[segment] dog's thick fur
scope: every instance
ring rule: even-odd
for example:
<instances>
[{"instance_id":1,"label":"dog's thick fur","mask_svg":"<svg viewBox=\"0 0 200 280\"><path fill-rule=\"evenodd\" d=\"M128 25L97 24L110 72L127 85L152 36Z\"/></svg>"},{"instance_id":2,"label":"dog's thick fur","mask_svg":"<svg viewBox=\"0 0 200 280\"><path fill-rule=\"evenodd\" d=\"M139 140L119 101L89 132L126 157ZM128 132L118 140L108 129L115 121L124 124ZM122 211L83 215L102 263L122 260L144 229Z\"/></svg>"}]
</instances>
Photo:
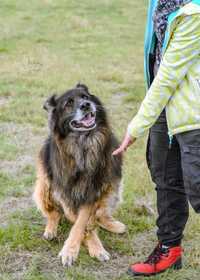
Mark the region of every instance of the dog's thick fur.
<instances>
[{"instance_id":1,"label":"dog's thick fur","mask_svg":"<svg viewBox=\"0 0 200 280\"><path fill-rule=\"evenodd\" d=\"M104 108L99 100L96 96L90 94L87 87L79 84L73 89L68 91L59 97L53 96L46 101L44 108L48 111L50 134L42 148L39 155L37 170L37 180L34 193L34 198L38 207L47 219L47 223L44 235L45 239L52 239L56 237L58 224L62 213L74 224L60 254L63 265L71 266L77 257L82 240L88 248L90 255L103 261L109 259L109 254L103 247L97 235L96 228L97 224L106 229L112 232L121 233L125 231L125 225L113 219L112 214L120 200L121 184L121 156L113 157L111 152L117 148L118 144L116 139L111 131ZM77 110L83 107L85 97L87 97L87 103L95 108L95 124L94 128L83 131L75 130L69 126Z\"/></svg>"}]
</instances>

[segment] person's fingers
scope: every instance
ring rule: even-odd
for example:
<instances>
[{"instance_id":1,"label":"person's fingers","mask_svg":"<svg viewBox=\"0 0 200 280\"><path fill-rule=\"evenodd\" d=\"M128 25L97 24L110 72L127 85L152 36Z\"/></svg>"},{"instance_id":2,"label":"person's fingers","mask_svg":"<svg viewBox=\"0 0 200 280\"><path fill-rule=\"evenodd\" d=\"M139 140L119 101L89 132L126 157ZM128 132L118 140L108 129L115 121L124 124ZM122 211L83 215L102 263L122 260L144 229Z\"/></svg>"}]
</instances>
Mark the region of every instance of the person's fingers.
<instances>
[{"instance_id":1,"label":"person's fingers","mask_svg":"<svg viewBox=\"0 0 200 280\"><path fill-rule=\"evenodd\" d=\"M116 156L114 155L119 155L120 154L124 152L122 151L124 151L122 147L120 146L119 148L115 150L112 154L112 155Z\"/></svg>"},{"instance_id":2,"label":"person's fingers","mask_svg":"<svg viewBox=\"0 0 200 280\"><path fill-rule=\"evenodd\" d=\"M119 147L114 151L113 151L112 155L116 155L121 154L126 151L128 147L134 143L135 139L136 138L132 138L129 134L126 134L124 138L124 139Z\"/></svg>"},{"instance_id":3,"label":"person's fingers","mask_svg":"<svg viewBox=\"0 0 200 280\"><path fill-rule=\"evenodd\" d=\"M112 154L112 155L116 155L121 154L126 151L126 150L129 145L129 144L125 139L120 146L118 146L120 147L116 149Z\"/></svg>"}]
</instances>

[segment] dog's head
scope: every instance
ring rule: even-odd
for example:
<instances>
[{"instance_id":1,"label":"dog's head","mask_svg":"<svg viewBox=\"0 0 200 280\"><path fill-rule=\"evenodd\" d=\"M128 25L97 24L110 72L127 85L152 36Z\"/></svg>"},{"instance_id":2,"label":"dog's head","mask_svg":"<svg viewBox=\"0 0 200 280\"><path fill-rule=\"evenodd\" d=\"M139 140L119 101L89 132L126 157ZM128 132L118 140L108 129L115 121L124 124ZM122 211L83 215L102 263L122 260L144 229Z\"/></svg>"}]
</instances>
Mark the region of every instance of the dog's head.
<instances>
[{"instance_id":1,"label":"dog's head","mask_svg":"<svg viewBox=\"0 0 200 280\"><path fill-rule=\"evenodd\" d=\"M44 105L44 109L48 111L49 115L49 125L51 130L58 131L62 136L66 136L70 132L77 132L81 133L86 132L93 130L98 126L107 124L106 115L105 111L99 99L95 96L89 93L88 87L82 84L78 84L76 87L64 93L62 96L58 97L54 95L47 99Z\"/></svg>"}]
</instances>

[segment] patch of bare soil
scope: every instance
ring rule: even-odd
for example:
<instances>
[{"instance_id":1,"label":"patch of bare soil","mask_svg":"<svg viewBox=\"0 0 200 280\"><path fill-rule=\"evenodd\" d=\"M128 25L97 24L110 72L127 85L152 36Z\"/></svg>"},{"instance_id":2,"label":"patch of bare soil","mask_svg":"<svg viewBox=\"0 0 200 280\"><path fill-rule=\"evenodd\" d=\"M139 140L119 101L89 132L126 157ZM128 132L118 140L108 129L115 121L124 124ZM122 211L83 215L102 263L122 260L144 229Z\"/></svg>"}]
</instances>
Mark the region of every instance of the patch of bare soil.
<instances>
[{"instance_id":1,"label":"patch of bare soil","mask_svg":"<svg viewBox=\"0 0 200 280\"><path fill-rule=\"evenodd\" d=\"M127 272L128 268L129 265L134 261L134 257L132 256L125 256L119 255L116 253L115 252L112 256L111 260L100 265L92 269L89 268L88 271L92 275L94 275L95 279L102 280L113 279L113 280L117 279L121 279L119 277Z\"/></svg>"},{"instance_id":2,"label":"patch of bare soil","mask_svg":"<svg viewBox=\"0 0 200 280\"><path fill-rule=\"evenodd\" d=\"M38 152L45 138L47 133L46 129L41 129L39 134L34 132L31 126L27 125L16 124L11 122L9 123L0 123L0 133L8 138L11 144L15 145L18 151L16 155L16 160L1 160L0 165L0 170L4 172L9 175L16 176L20 176L23 172L24 168L27 166L35 166L35 163Z\"/></svg>"},{"instance_id":3,"label":"patch of bare soil","mask_svg":"<svg viewBox=\"0 0 200 280\"><path fill-rule=\"evenodd\" d=\"M35 159L33 156L29 155L19 155L15 161L11 160L10 161L6 160L4 160L0 161L0 169L2 172L14 177L19 176L23 173L24 168L28 166L35 166Z\"/></svg>"},{"instance_id":4,"label":"patch of bare soil","mask_svg":"<svg viewBox=\"0 0 200 280\"><path fill-rule=\"evenodd\" d=\"M7 273L11 278L8 279L18 280L22 280L25 273L26 272L33 254L29 253L31 252L22 251L16 252L9 251L6 253L6 257L1 257L0 260L1 260L0 265L0 274L3 273Z\"/></svg>"},{"instance_id":5,"label":"patch of bare soil","mask_svg":"<svg viewBox=\"0 0 200 280\"><path fill-rule=\"evenodd\" d=\"M4 135L6 135L13 144L16 145L19 151L16 156L16 160L0 160L0 170L4 173L15 178L19 178L24 176L25 168L31 166L34 168L35 164L35 160L39 149L43 141L43 135L46 135L46 131L41 130L41 133L34 133L34 132L31 126L12 123L0 123L0 132ZM27 187L27 191L23 192L23 196L17 197L9 197L5 200L0 203L0 225L4 226L8 223L7 218L15 211L24 210L33 206L32 197L32 190Z\"/></svg>"},{"instance_id":6,"label":"patch of bare soil","mask_svg":"<svg viewBox=\"0 0 200 280\"><path fill-rule=\"evenodd\" d=\"M9 216L16 212L17 211L23 211L34 206L34 203L32 199L32 192L29 190L26 195L27 196L19 197L10 197L3 201L0 205L0 214L1 212L0 219L0 227L4 227L8 225L9 223Z\"/></svg>"},{"instance_id":7,"label":"patch of bare soil","mask_svg":"<svg viewBox=\"0 0 200 280\"><path fill-rule=\"evenodd\" d=\"M6 106L9 102L9 99L5 97L0 97L0 107Z\"/></svg>"},{"instance_id":8,"label":"patch of bare soil","mask_svg":"<svg viewBox=\"0 0 200 280\"><path fill-rule=\"evenodd\" d=\"M2 123L0 123L0 133L6 135L11 141L14 144L21 150L22 154L24 154L33 155L38 149L40 147L46 136L47 130L46 128L42 129L41 129L39 133L34 132L33 128L29 125L15 124L17 123L11 122L8 123L6 122Z\"/></svg>"}]
</instances>

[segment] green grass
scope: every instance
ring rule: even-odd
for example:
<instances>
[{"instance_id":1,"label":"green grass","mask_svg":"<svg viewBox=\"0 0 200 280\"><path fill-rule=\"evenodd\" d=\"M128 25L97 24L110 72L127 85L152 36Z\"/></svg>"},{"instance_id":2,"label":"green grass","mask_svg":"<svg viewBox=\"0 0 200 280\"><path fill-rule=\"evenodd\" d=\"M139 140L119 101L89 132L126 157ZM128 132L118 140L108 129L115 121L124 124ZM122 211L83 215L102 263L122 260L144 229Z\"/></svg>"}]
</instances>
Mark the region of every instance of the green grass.
<instances>
[{"instance_id":1,"label":"green grass","mask_svg":"<svg viewBox=\"0 0 200 280\"><path fill-rule=\"evenodd\" d=\"M1 135L0 136L0 160L12 160L16 159L16 157L18 153L19 150L16 144L15 144L11 141L10 137L4 134L3 134Z\"/></svg>"},{"instance_id":2,"label":"green grass","mask_svg":"<svg viewBox=\"0 0 200 280\"><path fill-rule=\"evenodd\" d=\"M0 0L0 7L0 168L0 222L2 221L0 228L0 280L55 280L59 279L76 280L129 280L126 271L129 263L144 259L156 242L155 225L156 214L150 215L142 205L149 205L155 212L155 192L147 170L145 159L145 151L146 139L140 139L126 155L124 161L124 201L115 216L127 225L128 231L122 235L116 235L100 230L99 234L106 249L111 253L112 257L108 263L102 264L89 257L85 248L81 248L79 259L73 268L67 269L62 267L57 257L71 226L64 221L60 224L58 239L52 242L42 240L45 221L33 205L30 195L35 179L35 160L37 152L47 134L47 116L42 106L47 97L54 93L58 94L72 87L79 81L86 83L94 94L98 95L106 106L114 132L121 139L128 123L139 107L141 101L145 94L143 75L143 49L144 27L148 1L108 0L96 1L54 0L17 0ZM199 235L200 221L195 213L191 213L191 217L186 229L184 245L185 249L184 270L177 272L170 272L148 279L183 280L191 279L199 280L199 270L200 256Z\"/></svg>"},{"instance_id":3,"label":"green grass","mask_svg":"<svg viewBox=\"0 0 200 280\"><path fill-rule=\"evenodd\" d=\"M1 201L7 197L18 197L27 195L27 192L33 184L35 180L35 172L33 171L30 173L26 173L26 168L25 168L23 176L17 177L17 178L7 174L4 172L0 172L0 187L1 185L0 192L0 201Z\"/></svg>"}]
</instances>

